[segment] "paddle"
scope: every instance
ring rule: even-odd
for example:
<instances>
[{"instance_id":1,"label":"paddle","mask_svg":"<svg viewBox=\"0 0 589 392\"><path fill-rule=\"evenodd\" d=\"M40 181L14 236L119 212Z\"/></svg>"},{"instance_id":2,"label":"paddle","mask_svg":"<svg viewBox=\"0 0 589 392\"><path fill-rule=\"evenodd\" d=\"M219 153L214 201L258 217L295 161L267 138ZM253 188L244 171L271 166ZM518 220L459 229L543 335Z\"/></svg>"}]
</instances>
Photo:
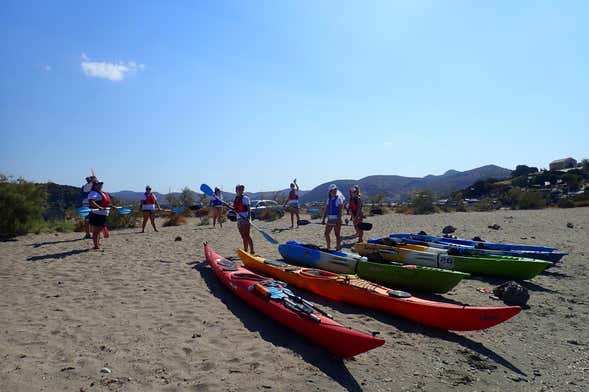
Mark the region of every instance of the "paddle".
<instances>
[{"instance_id":1,"label":"paddle","mask_svg":"<svg viewBox=\"0 0 589 392\"><path fill-rule=\"evenodd\" d=\"M228 208L233 211L237 213L233 207L224 201L219 199L214 192L208 185L203 183L200 187L200 190L205 194L210 197L212 197L220 201ZM279 242L257 226L250 220L250 224L269 242L273 244L278 244Z\"/></svg>"},{"instance_id":2,"label":"paddle","mask_svg":"<svg viewBox=\"0 0 589 392\"><path fill-rule=\"evenodd\" d=\"M361 224L360 222L360 229L364 231L368 231L372 229L373 225L370 223L366 222L362 222ZM302 219L304 220L299 220L297 221L297 225L302 226L310 224L322 224L318 222L313 222L308 220Z\"/></svg>"},{"instance_id":3,"label":"paddle","mask_svg":"<svg viewBox=\"0 0 589 392\"><path fill-rule=\"evenodd\" d=\"M301 303L313 309L322 314L328 318L333 319L333 316L327 312L306 300L301 297L296 295L289 289L285 287L284 289L283 287L283 292L289 296L289 298L295 302Z\"/></svg>"}]
</instances>

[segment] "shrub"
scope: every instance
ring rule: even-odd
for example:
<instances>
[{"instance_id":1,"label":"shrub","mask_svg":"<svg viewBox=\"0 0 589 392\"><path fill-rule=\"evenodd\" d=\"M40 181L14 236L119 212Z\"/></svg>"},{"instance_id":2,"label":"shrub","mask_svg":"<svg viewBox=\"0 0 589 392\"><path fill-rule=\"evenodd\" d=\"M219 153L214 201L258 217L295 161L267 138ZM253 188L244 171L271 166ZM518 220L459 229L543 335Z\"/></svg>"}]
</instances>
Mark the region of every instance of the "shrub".
<instances>
[{"instance_id":1,"label":"shrub","mask_svg":"<svg viewBox=\"0 0 589 392\"><path fill-rule=\"evenodd\" d=\"M23 179L11 180L4 175L0 175L0 236L7 237L12 237L30 232L34 225L39 225L42 221L42 215L46 208L46 187L28 182Z\"/></svg>"},{"instance_id":2,"label":"shrub","mask_svg":"<svg viewBox=\"0 0 589 392\"><path fill-rule=\"evenodd\" d=\"M474 204L473 209L476 211L491 211L496 209L495 205L491 199L484 199Z\"/></svg>"},{"instance_id":3,"label":"shrub","mask_svg":"<svg viewBox=\"0 0 589 392\"><path fill-rule=\"evenodd\" d=\"M174 214L165 222L164 222L163 226L178 226L183 225L187 223L185 218L182 215L178 214Z\"/></svg>"},{"instance_id":4,"label":"shrub","mask_svg":"<svg viewBox=\"0 0 589 392\"><path fill-rule=\"evenodd\" d=\"M199 217L201 218L205 216L207 216L211 213L209 208L208 208L204 207L206 208L201 208L197 210L193 211L195 217ZM225 214L225 211L223 210L222 214Z\"/></svg>"},{"instance_id":5,"label":"shrub","mask_svg":"<svg viewBox=\"0 0 589 392\"><path fill-rule=\"evenodd\" d=\"M209 215L206 215L202 216L198 224L196 225L201 226L205 226L209 225L210 221L210 219Z\"/></svg>"},{"instance_id":6,"label":"shrub","mask_svg":"<svg viewBox=\"0 0 589 392\"><path fill-rule=\"evenodd\" d=\"M435 212L435 209L433 203L433 196L431 191L427 190L415 194L414 198L412 199L412 203L415 210L415 214L421 215L422 214L429 214Z\"/></svg>"},{"instance_id":7,"label":"shrub","mask_svg":"<svg viewBox=\"0 0 589 392\"><path fill-rule=\"evenodd\" d=\"M139 222L142 218L142 212L138 211L125 215L120 215L117 211L113 209L107 218L106 224L109 229L115 229L134 228L139 227Z\"/></svg>"},{"instance_id":8,"label":"shrub","mask_svg":"<svg viewBox=\"0 0 589 392\"><path fill-rule=\"evenodd\" d=\"M524 191L513 189L508 193L508 197L504 198L503 201L510 205L515 209L538 209L546 207L546 200L541 193L534 191Z\"/></svg>"},{"instance_id":9,"label":"shrub","mask_svg":"<svg viewBox=\"0 0 589 392\"><path fill-rule=\"evenodd\" d=\"M562 198L558 200L557 204L559 208L571 208L575 207L575 202L572 200L568 198Z\"/></svg>"}]
</instances>

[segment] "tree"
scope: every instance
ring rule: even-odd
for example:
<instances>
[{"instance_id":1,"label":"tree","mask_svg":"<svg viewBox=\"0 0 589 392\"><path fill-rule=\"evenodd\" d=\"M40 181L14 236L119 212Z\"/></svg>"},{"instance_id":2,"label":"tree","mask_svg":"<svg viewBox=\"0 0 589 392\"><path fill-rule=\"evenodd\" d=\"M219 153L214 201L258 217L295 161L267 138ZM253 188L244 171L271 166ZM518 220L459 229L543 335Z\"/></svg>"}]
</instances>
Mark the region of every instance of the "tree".
<instances>
[{"instance_id":1,"label":"tree","mask_svg":"<svg viewBox=\"0 0 589 392\"><path fill-rule=\"evenodd\" d=\"M563 175L562 175L561 179L566 183L568 191L575 192L579 190L580 188L580 184L582 180L582 177L571 173L567 173Z\"/></svg>"},{"instance_id":2,"label":"tree","mask_svg":"<svg viewBox=\"0 0 589 392\"><path fill-rule=\"evenodd\" d=\"M435 210L433 204L433 193L429 190L423 190L423 191L416 193L413 198L412 203L414 206L416 214L426 214L433 213Z\"/></svg>"},{"instance_id":3,"label":"tree","mask_svg":"<svg viewBox=\"0 0 589 392\"><path fill-rule=\"evenodd\" d=\"M180 205L185 208L189 208L191 206L195 204L195 199L192 192L188 187L184 187L181 192L179 198Z\"/></svg>"},{"instance_id":4,"label":"tree","mask_svg":"<svg viewBox=\"0 0 589 392\"><path fill-rule=\"evenodd\" d=\"M531 173L535 173L539 171L537 167L530 167L526 165L517 165L515 170L511 172L511 176L512 178L522 176L526 176Z\"/></svg>"},{"instance_id":5,"label":"tree","mask_svg":"<svg viewBox=\"0 0 589 392\"><path fill-rule=\"evenodd\" d=\"M17 180L11 180L7 176L0 174L0 236L9 237L13 237L17 235L26 234L31 228L34 222L42 219L42 215L47 206L47 194L45 186L28 182L21 178Z\"/></svg>"}]
</instances>

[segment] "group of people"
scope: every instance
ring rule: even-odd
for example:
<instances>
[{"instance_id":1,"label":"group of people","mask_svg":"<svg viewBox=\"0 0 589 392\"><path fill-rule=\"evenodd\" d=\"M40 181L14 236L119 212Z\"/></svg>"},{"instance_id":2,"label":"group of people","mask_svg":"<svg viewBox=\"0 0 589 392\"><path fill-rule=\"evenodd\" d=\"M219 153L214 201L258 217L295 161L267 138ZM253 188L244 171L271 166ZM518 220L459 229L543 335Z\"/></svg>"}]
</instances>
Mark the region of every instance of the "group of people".
<instances>
[{"instance_id":1,"label":"group of people","mask_svg":"<svg viewBox=\"0 0 589 392\"><path fill-rule=\"evenodd\" d=\"M324 232L327 248L331 248L331 231L335 236L336 245L335 249L339 250L342 246L341 231L343 213L346 209L351 217L359 242L363 241L363 232L360 226L363 220L362 203L359 186L355 184L349 191L350 201L346 203L345 198L335 184L331 184L328 191L328 195L322 221L325 226ZM85 238L92 239L94 244L94 249L99 249L101 232L107 235L106 219L112 208L119 208L112 205L111 196L102 191L103 183L94 176L86 177L86 183L81 187L82 195L82 204L91 210L85 222ZM253 241L250 233L251 223L250 199L245 194L245 186L240 184L235 187L236 195L231 206L225 202L221 191L217 186L214 190L214 196L210 203L213 227L218 223L222 227L222 215L224 206L235 210L238 230L243 242L243 247L246 252L255 253ZM140 208L143 212L142 233L145 232L146 225L149 220L154 230L158 231L155 222L155 211L161 209L156 196L148 184L140 202ZM300 221L299 208L299 187L295 178L290 185L290 190L284 206L290 214L292 228Z\"/></svg>"},{"instance_id":2,"label":"group of people","mask_svg":"<svg viewBox=\"0 0 589 392\"><path fill-rule=\"evenodd\" d=\"M350 200L347 204L344 197L335 184L330 184L322 221L325 226L324 232L327 248L331 248L331 232L334 232L336 243L336 251L342 248L341 230L343 213L345 209L349 213L358 238L358 242L363 242L363 231L361 227L364 216L362 212L363 207L359 185L354 185L349 191ZM222 228L221 216L224 204L236 211L237 226L243 242L243 247L246 252L255 253L250 231L251 226L250 201L249 197L244 194L245 186L240 184L235 187L236 196L231 206L224 202L221 190L216 187L214 191L215 196L211 202L213 221L213 227L215 227L217 220ZM290 190L284 206L290 214L292 228L300 221L299 210L299 187L295 178L290 185Z\"/></svg>"},{"instance_id":3,"label":"group of people","mask_svg":"<svg viewBox=\"0 0 589 392\"><path fill-rule=\"evenodd\" d=\"M95 175L86 178L86 183L81 187L82 199L82 206L91 210L85 219L84 226L86 239L93 239L94 249L100 249L101 232L106 237L109 235L106 226L106 219L112 208L120 208L113 205L112 200L109 194L103 191L103 182L99 181ZM140 202L140 207L143 212L142 234L149 219L154 230L158 232L155 222L155 211L161 209L156 196L152 191L148 184Z\"/></svg>"},{"instance_id":4,"label":"group of people","mask_svg":"<svg viewBox=\"0 0 589 392\"><path fill-rule=\"evenodd\" d=\"M360 193L360 189L358 185L354 185L349 191L350 200L346 205L345 198L335 184L331 184L328 189L328 196L321 224L325 224L325 232L324 232L327 248L331 248L331 240L330 235L333 230L336 241L336 250L341 249L342 245L341 231L343 210L346 209L349 213L358 238L358 242L363 242L363 231L361 227L363 220L362 206L363 206Z\"/></svg>"}]
</instances>

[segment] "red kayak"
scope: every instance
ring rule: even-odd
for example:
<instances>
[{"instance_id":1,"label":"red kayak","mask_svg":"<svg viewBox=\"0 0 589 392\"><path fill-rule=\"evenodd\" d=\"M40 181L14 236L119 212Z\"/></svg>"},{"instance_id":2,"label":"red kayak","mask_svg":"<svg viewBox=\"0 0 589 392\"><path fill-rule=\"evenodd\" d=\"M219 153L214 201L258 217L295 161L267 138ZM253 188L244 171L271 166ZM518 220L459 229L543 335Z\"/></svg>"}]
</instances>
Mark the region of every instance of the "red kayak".
<instances>
[{"instance_id":1,"label":"red kayak","mask_svg":"<svg viewBox=\"0 0 589 392\"><path fill-rule=\"evenodd\" d=\"M384 344L384 340L371 335L365 334L344 326L332 320L330 315L320 310L310 303L292 293L284 283L255 274L235 263L215 253L205 242L204 247L206 259L221 282L248 304L280 323L326 349L338 357L347 358L363 353Z\"/></svg>"}]
</instances>

